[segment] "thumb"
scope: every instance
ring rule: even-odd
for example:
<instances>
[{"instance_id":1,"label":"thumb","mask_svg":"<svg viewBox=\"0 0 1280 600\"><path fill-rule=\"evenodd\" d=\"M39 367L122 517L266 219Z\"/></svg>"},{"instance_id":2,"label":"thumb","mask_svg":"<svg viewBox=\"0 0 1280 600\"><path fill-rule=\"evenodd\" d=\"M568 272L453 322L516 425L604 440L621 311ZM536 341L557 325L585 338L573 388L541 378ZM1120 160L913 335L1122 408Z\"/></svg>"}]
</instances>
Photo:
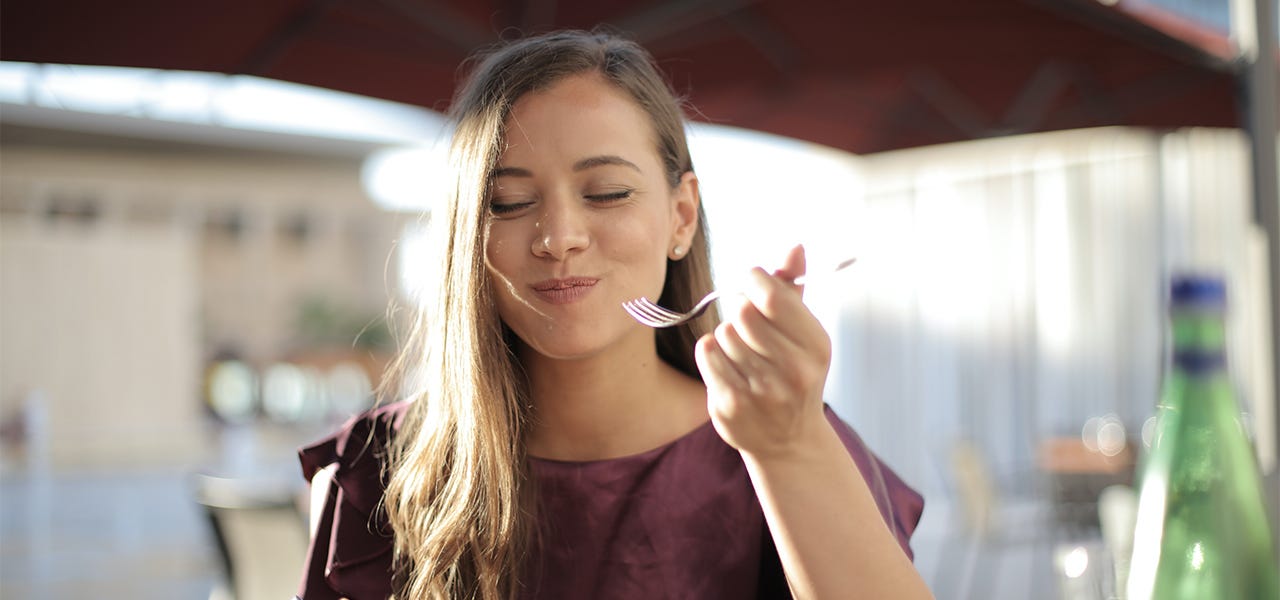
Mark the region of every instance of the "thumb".
<instances>
[{"instance_id":1,"label":"thumb","mask_svg":"<svg viewBox=\"0 0 1280 600\"><path fill-rule=\"evenodd\" d=\"M798 244L789 251L784 262L782 267L773 272L774 276L790 282L803 275L806 271L806 264L805 251L803 245ZM798 290L803 290L803 286L793 286Z\"/></svg>"}]
</instances>

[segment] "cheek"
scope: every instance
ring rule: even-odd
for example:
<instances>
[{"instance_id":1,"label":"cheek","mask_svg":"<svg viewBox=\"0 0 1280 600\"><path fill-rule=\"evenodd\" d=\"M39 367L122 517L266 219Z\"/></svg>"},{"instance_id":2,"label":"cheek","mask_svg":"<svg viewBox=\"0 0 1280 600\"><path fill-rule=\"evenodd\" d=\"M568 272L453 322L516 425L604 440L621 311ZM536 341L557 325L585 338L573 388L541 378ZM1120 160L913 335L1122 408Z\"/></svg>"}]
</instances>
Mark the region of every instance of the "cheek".
<instances>
[{"instance_id":1,"label":"cheek","mask_svg":"<svg viewBox=\"0 0 1280 600\"><path fill-rule=\"evenodd\" d=\"M509 278L491 261L486 270L492 296L493 308L501 321L512 326L513 319L517 319L521 312L518 308L521 304Z\"/></svg>"},{"instance_id":2,"label":"cheek","mask_svg":"<svg viewBox=\"0 0 1280 600\"><path fill-rule=\"evenodd\" d=\"M489 268L501 272L509 272L513 251L517 246L510 228L497 225L491 225L487 233L485 244L485 258Z\"/></svg>"},{"instance_id":3,"label":"cheek","mask_svg":"<svg viewBox=\"0 0 1280 600\"><path fill-rule=\"evenodd\" d=\"M646 210L633 213L623 218L605 219L598 226L597 240L610 244L614 252L625 252L634 257L650 255L656 253L665 255L665 247L670 235L670 225L658 211Z\"/></svg>"},{"instance_id":4,"label":"cheek","mask_svg":"<svg viewBox=\"0 0 1280 600\"><path fill-rule=\"evenodd\" d=\"M629 293L656 297L665 279L667 264L667 244L670 234L667 225L658 214L643 214L609 223L597 238L604 246L604 253L616 262L629 265L633 284L638 286Z\"/></svg>"},{"instance_id":5,"label":"cheek","mask_svg":"<svg viewBox=\"0 0 1280 600\"><path fill-rule=\"evenodd\" d=\"M486 245L485 251L486 255L486 259L491 266L495 266L501 263L505 257L506 252L508 248L508 241L501 239L496 239L490 238Z\"/></svg>"},{"instance_id":6,"label":"cheek","mask_svg":"<svg viewBox=\"0 0 1280 600\"><path fill-rule=\"evenodd\" d=\"M512 291L509 276L518 269L518 265L514 265L516 244L507 236L502 235L503 232L491 229L485 245L485 271L490 283L500 315L505 319L508 306L511 302Z\"/></svg>"}]
</instances>

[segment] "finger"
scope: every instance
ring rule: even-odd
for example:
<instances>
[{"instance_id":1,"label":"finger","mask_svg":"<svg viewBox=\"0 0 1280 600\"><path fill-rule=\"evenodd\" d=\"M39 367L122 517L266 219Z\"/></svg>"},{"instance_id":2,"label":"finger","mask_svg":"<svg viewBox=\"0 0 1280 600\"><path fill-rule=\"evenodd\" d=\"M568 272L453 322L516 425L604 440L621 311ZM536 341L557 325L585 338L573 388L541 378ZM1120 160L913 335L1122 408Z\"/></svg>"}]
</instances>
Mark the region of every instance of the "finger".
<instances>
[{"instance_id":1,"label":"finger","mask_svg":"<svg viewBox=\"0 0 1280 600\"><path fill-rule=\"evenodd\" d=\"M709 384L714 384L733 389L748 389L747 379L737 369L725 354L713 334L706 334L700 338L695 346L695 361L704 379Z\"/></svg>"},{"instance_id":2,"label":"finger","mask_svg":"<svg viewBox=\"0 0 1280 600\"><path fill-rule=\"evenodd\" d=\"M749 302L757 310L783 335L799 346L804 347L814 339L825 339L826 334L818 320L804 304L800 295L794 286L775 277L770 276L760 269L754 269L745 288L745 294Z\"/></svg>"},{"instance_id":3,"label":"finger","mask_svg":"<svg viewBox=\"0 0 1280 600\"><path fill-rule=\"evenodd\" d=\"M752 374L757 373L768 366L768 361L753 350L742 338L733 322L725 322L716 327L713 333L719 347L746 381L750 382Z\"/></svg>"},{"instance_id":4,"label":"finger","mask_svg":"<svg viewBox=\"0 0 1280 600\"><path fill-rule=\"evenodd\" d=\"M773 271L773 275L786 281L793 282L798 278L805 274L807 268L806 253L803 245L798 244L789 251L783 263L782 267ZM792 283L791 287L803 293L803 286Z\"/></svg>"},{"instance_id":5,"label":"finger","mask_svg":"<svg viewBox=\"0 0 1280 600\"><path fill-rule=\"evenodd\" d=\"M770 363L780 364L799 354L800 349L796 342L789 338L750 301L739 304L726 318L734 325L734 330L749 348Z\"/></svg>"}]
</instances>

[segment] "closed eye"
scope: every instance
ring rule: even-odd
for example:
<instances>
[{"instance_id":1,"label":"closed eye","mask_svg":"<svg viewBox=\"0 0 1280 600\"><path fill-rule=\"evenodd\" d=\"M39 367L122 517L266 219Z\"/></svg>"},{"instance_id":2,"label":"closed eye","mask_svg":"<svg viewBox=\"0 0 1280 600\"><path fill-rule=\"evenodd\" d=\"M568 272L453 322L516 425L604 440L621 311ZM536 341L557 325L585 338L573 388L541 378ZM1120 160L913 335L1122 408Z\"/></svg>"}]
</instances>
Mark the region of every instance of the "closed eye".
<instances>
[{"instance_id":1,"label":"closed eye","mask_svg":"<svg viewBox=\"0 0 1280 600\"><path fill-rule=\"evenodd\" d=\"M491 213L495 215L508 215L519 211L532 205L534 203L526 201L524 202L513 202L505 203L491 202L489 208Z\"/></svg>"},{"instance_id":2,"label":"closed eye","mask_svg":"<svg viewBox=\"0 0 1280 600\"><path fill-rule=\"evenodd\" d=\"M620 191L603 194L594 194L584 195L585 198L594 202L604 203L629 199L635 191L630 189L620 190Z\"/></svg>"}]
</instances>

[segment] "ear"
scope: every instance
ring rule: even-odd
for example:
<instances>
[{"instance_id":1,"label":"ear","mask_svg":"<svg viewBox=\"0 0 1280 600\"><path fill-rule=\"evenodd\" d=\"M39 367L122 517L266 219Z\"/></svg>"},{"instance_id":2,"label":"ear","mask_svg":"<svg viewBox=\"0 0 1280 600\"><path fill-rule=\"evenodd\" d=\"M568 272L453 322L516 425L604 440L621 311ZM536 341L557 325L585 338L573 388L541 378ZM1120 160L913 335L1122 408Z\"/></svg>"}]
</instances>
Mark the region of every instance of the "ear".
<instances>
[{"instance_id":1,"label":"ear","mask_svg":"<svg viewBox=\"0 0 1280 600\"><path fill-rule=\"evenodd\" d=\"M688 171L682 175L680 181L672 191L672 198L671 214L673 226L671 239L668 245L668 254L675 260L682 258L689 248L699 225L698 220L700 199L698 178L694 172ZM676 247L682 248L680 252L673 252Z\"/></svg>"}]
</instances>

